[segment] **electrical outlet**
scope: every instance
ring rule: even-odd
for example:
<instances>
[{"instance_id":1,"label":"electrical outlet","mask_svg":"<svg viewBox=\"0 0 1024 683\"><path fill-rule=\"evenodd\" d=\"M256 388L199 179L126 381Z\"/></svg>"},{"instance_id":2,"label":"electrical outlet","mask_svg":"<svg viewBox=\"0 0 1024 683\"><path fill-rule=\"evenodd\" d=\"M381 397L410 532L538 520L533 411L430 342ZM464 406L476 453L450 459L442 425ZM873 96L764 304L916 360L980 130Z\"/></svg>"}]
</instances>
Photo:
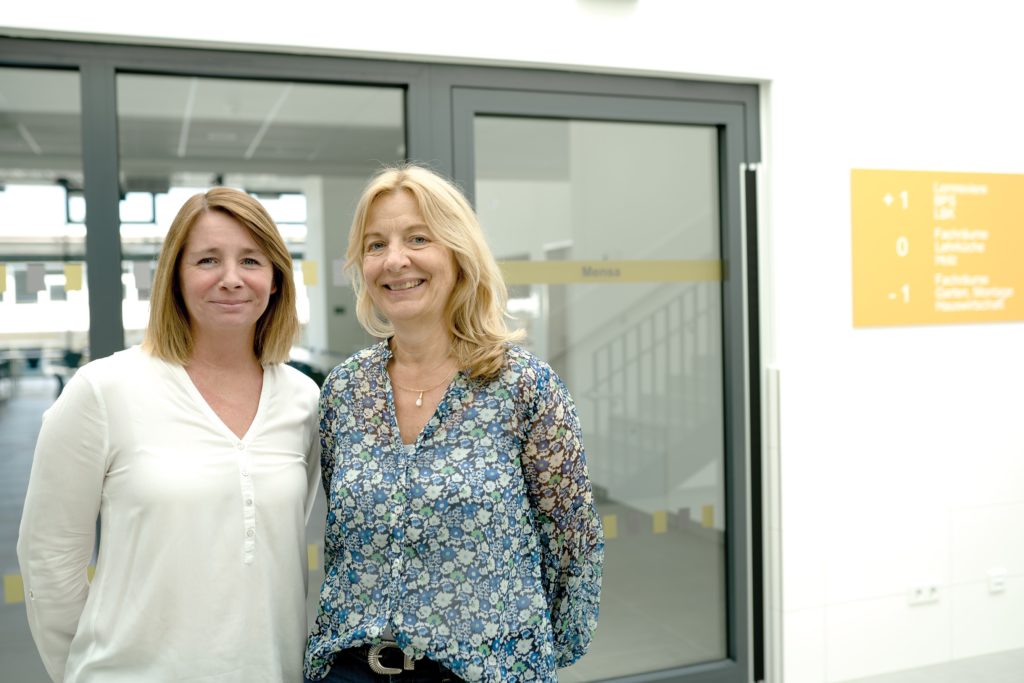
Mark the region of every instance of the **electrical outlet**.
<instances>
[{"instance_id":1,"label":"electrical outlet","mask_svg":"<svg viewBox=\"0 0 1024 683\"><path fill-rule=\"evenodd\" d=\"M990 594L995 594L1004 592L1006 588L1007 570L1003 568L994 568L987 573L988 581L988 589Z\"/></svg>"},{"instance_id":2,"label":"electrical outlet","mask_svg":"<svg viewBox=\"0 0 1024 683\"><path fill-rule=\"evenodd\" d=\"M938 602L939 598L939 589L936 583L930 583L912 586L908 593L908 604L915 606Z\"/></svg>"}]
</instances>

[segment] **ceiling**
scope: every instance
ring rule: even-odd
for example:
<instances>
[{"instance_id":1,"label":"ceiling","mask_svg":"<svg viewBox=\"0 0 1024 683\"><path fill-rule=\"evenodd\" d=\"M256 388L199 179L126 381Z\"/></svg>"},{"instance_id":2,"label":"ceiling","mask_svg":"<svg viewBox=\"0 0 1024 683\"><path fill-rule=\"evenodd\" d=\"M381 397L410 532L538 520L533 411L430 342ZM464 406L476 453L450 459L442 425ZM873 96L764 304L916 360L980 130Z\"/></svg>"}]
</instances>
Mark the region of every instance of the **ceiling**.
<instances>
[{"instance_id":1,"label":"ceiling","mask_svg":"<svg viewBox=\"0 0 1024 683\"><path fill-rule=\"evenodd\" d=\"M262 189L288 191L296 178L314 175L365 176L384 163L405 159L404 90L400 88L252 80L121 74L117 78L118 136L122 191L164 191L168 186L214 184L226 173L259 177ZM75 189L82 186L80 95L77 71L0 68L0 183L64 183ZM526 179L568 179L571 121L505 117L477 117L475 127L477 178Z\"/></svg>"},{"instance_id":2,"label":"ceiling","mask_svg":"<svg viewBox=\"0 0 1024 683\"><path fill-rule=\"evenodd\" d=\"M174 174L270 173L289 176L366 174L367 167L404 158L404 91L400 88L390 88L184 77L125 75L118 76L118 127L122 181L129 187L156 187L167 184ZM22 69L0 69L0 180L6 182L52 181L61 176L81 185L81 146L80 97L76 73Z\"/></svg>"}]
</instances>

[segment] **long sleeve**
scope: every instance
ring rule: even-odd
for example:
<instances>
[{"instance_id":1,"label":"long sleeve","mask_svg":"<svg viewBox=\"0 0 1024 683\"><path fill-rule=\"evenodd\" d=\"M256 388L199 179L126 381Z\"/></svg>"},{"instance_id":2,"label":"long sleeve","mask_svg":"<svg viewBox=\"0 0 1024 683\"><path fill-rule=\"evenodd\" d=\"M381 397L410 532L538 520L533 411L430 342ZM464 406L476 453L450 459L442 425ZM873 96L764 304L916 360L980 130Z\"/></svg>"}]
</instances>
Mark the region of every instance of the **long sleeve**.
<instances>
[{"instance_id":1,"label":"long sleeve","mask_svg":"<svg viewBox=\"0 0 1024 683\"><path fill-rule=\"evenodd\" d=\"M347 386L354 369L350 360L336 367L330 372L322 385L319 402L319 441L322 485L325 492L329 495L329 489L336 465L335 461L336 441L338 436L348 431L348 420L343 418L349 414L344 408L345 402L351 399L351 389Z\"/></svg>"},{"instance_id":2,"label":"long sleeve","mask_svg":"<svg viewBox=\"0 0 1024 683\"><path fill-rule=\"evenodd\" d=\"M96 523L107 461L107 422L104 405L87 378L80 372L67 386L57 401L45 414L36 447L21 523L17 551L27 597L26 604L30 628L44 665L53 681L63 680L68 655L89 591L87 568L94 548Z\"/></svg>"},{"instance_id":3,"label":"long sleeve","mask_svg":"<svg viewBox=\"0 0 1024 683\"><path fill-rule=\"evenodd\" d=\"M341 366L337 366L328 376L322 386L319 404L319 437L322 485L325 493L329 495L329 489L334 467L334 440L337 427L336 421L338 416L334 405L338 400L334 392L334 386L338 379L339 371Z\"/></svg>"},{"instance_id":4,"label":"long sleeve","mask_svg":"<svg viewBox=\"0 0 1024 683\"><path fill-rule=\"evenodd\" d=\"M597 624L600 597L604 544L600 517L595 505L582 442L580 426L573 402L565 386L545 365L537 379L535 409L524 445L522 465L542 551L542 577L551 615L557 667L569 666L585 653Z\"/></svg>"}]
</instances>

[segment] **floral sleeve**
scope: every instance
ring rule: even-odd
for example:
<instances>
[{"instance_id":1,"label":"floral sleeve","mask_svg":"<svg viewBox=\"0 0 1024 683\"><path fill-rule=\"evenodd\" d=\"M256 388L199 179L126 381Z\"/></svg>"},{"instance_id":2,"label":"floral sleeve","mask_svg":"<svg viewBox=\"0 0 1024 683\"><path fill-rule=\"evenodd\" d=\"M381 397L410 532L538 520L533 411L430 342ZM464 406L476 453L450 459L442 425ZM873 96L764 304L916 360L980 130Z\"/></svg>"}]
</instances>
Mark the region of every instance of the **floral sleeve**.
<instances>
[{"instance_id":1,"label":"floral sleeve","mask_svg":"<svg viewBox=\"0 0 1024 683\"><path fill-rule=\"evenodd\" d=\"M601 521L593 499L578 419L572 399L563 383L547 366L542 365L536 379L534 409L525 437L522 462L524 475L542 548L542 576L551 614L557 667L569 666L586 652L598 619L604 545Z\"/></svg>"},{"instance_id":2,"label":"floral sleeve","mask_svg":"<svg viewBox=\"0 0 1024 683\"><path fill-rule=\"evenodd\" d=\"M322 386L319 404L319 430L321 471L321 480L325 493L329 493L329 488L335 465L334 459L335 455L334 443L340 427L340 417L338 413L338 408L342 398L339 394L344 384L341 376L346 369L340 364L331 371Z\"/></svg>"}]
</instances>

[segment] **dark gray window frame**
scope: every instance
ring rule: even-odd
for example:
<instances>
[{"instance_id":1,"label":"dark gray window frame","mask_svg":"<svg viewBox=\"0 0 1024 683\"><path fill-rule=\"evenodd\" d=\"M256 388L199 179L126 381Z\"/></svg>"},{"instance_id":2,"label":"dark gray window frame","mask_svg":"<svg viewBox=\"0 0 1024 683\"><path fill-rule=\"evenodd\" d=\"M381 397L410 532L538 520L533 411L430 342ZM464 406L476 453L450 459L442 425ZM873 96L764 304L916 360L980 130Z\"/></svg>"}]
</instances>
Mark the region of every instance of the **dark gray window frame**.
<instances>
[{"instance_id":1,"label":"dark gray window frame","mask_svg":"<svg viewBox=\"0 0 1024 683\"><path fill-rule=\"evenodd\" d=\"M749 275L756 262L756 245L744 242L741 168L760 162L759 90L757 85L488 66L471 66L257 52L5 38L0 38L0 67L77 69L81 79L84 192L88 207L86 247L90 297L90 350L94 359L124 348L121 302L116 74L133 73L404 87L407 155L459 180L472 196L472 113L557 115L606 120L647 120L715 126L719 130L722 233L725 369L728 538L729 652L727 660L682 669L617 679L622 682L677 681L684 683L733 683L760 679L760 637L761 604L751 604L751 567L762 563L759 551L752 558L749 549L760 536L760 510L752 507L747 492L747 469L760 461L759 448L750 449L759 431L759 397L751 390L760 374L756 341L744 321L757 299L756 283Z\"/></svg>"}]
</instances>

